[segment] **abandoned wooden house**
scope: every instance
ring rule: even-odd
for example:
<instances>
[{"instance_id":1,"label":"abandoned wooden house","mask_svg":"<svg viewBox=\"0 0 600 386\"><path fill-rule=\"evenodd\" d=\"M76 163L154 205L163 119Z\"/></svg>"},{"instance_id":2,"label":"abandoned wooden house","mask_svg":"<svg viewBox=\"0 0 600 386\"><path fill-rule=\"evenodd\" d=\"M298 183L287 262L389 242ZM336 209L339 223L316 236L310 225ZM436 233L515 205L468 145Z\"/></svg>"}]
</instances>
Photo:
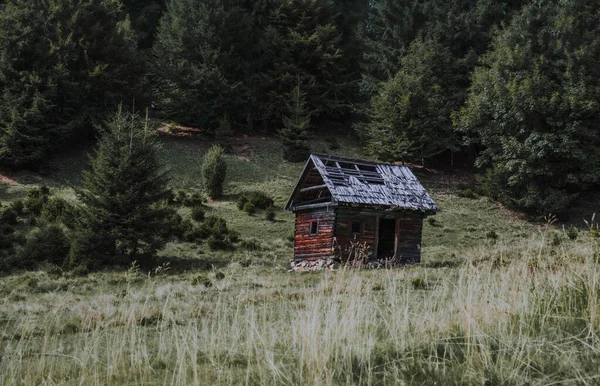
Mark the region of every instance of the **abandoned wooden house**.
<instances>
[{"instance_id":1,"label":"abandoned wooden house","mask_svg":"<svg viewBox=\"0 0 600 386\"><path fill-rule=\"evenodd\" d=\"M324 262L333 262L351 258L352 251L356 254L356 248L362 247L362 259L372 262L385 262L392 265L399 265L419 263L423 220L428 215L435 214L437 210L435 203L408 167L318 155L311 155L285 208L296 213L294 245L293 269L309 269L324 268Z\"/></svg>"}]
</instances>

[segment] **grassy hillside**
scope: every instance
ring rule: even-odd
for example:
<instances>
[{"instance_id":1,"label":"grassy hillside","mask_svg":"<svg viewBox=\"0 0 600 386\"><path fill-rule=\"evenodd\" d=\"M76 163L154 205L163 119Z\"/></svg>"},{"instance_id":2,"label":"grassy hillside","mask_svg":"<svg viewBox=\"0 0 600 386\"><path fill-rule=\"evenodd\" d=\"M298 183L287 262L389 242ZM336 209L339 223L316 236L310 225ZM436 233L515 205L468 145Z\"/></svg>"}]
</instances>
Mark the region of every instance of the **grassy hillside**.
<instances>
[{"instance_id":1,"label":"grassy hillside","mask_svg":"<svg viewBox=\"0 0 600 386\"><path fill-rule=\"evenodd\" d=\"M282 162L280 146L270 138L241 139L228 159L229 172L225 200L207 203L210 212L223 217L251 246L231 252L211 252L205 245L171 242L161 254L161 266L147 273L135 265L126 271L93 273L83 278L49 269L0 277L0 384L157 384L457 384L594 384L600 382L597 363L600 359L600 271L597 233L584 230L573 241L557 225L529 223L485 198L472 199L457 197L458 185L473 178L465 173L414 169L439 205L439 213L425 224L422 266L391 270L286 273L293 248L287 239L293 228L293 215L279 209L276 223L237 210L236 195L245 190L261 190L271 195L282 208L303 166ZM4 175L12 184L0 184L0 199L4 201L23 196L32 185L48 184L56 194L71 199L86 159L85 150L56 158L47 171ZM165 137L163 151L174 189L199 190L199 163L209 143L198 139ZM316 152L361 157L360 151L347 141L336 151L329 150L325 142L314 142Z\"/></svg>"}]
</instances>

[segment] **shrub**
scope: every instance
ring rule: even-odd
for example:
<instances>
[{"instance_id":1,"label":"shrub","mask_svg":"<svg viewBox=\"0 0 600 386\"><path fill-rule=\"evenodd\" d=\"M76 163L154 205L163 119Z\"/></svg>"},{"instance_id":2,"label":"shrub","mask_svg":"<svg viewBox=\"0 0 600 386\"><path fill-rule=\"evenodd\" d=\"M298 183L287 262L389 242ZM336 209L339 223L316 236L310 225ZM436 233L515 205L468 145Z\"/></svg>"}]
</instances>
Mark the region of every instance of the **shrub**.
<instances>
[{"instance_id":1,"label":"shrub","mask_svg":"<svg viewBox=\"0 0 600 386\"><path fill-rule=\"evenodd\" d=\"M0 210L0 223L5 224L12 225L16 225L18 222L18 217L17 213L13 208L9 207Z\"/></svg>"},{"instance_id":2,"label":"shrub","mask_svg":"<svg viewBox=\"0 0 600 386\"><path fill-rule=\"evenodd\" d=\"M223 148L217 145L213 145L209 150L205 156L201 167L202 181L203 188L211 198L216 199L220 198L223 193L223 185L226 177L227 169Z\"/></svg>"},{"instance_id":3,"label":"shrub","mask_svg":"<svg viewBox=\"0 0 600 386\"><path fill-rule=\"evenodd\" d=\"M272 207L274 203L273 199L268 196L264 193L259 191L246 191L248 192L243 192L240 196L238 200L238 209L243 210L246 203L250 203L254 205L258 209L267 209L268 207Z\"/></svg>"},{"instance_id":4,"label":"shrub","mask_svg":"<svg viewBox=\"0 0 600 386\"><path fill-rule=\"evenodd\" d=\"M269 207L265 210L264 215L265 220L270 221L274 221L276 216L276 212L274 208L273 207Z\"/></svg>"},{"instance_id":5,"label":"shrub","mask_svg":"<svg viewBox=\"0 0 600 386\"><path fill-rule=\"evenodd\" d=\"M226 221L222 218L217 216L208 216L205 220L201 226L201 229L206 233L206 237L211 236L215 236L215 237L224 239L228 234L229 232Z\"/></svg>"},{"instance_id":6,"label":"shrub","mask_svg":"<svg viewBox=\"0 0 600 386\"><path fill-rule=\"evenodd\" d=\"M244 205L243 210L249 215L253 215L256 211L256 207L253 203L249 202L248 202Z\"/></svg>"},{"instance_id":7,"label":"shrub","mask_svg":"<svg viewBox=\"0 0 600 386\"><path fill-rule=\"evenodd\" d=\"M330 150L336 150L340 148L340 145L336 137L326 137L325 140L325 142Z\"/></svg>"},{"instance_id":8,"label":"shrub","mask_svg":"<svg viewBox=\"0 0 600 386\"><path fill-rule=\"evenodd\" d=\"M24 201L24 205L25 211L35 216L39 216L42 211L44 206L48 200L48 195L43 193L47 192L48 187L44 187L40 188L33 188L28 191L27 196Z\"/></svg>"},{"instance_id":9,"label":"shrub","mask_svg":"<svg viewBox=\"0 0 600 386\"><path fill-rule=\"evenodd\" d=\"M195 192L189 195L186 195L182 202L184 206L191 207L200 206L207 201L206 200L205 198L202 194L198 192Z\"/></svg>"},{"instance_id":10,"label":"shrub","mask_svg":"<svg viewBox=\"0 0 600 386\"><path fill-rule=\"evenodd\" d=\"M55 224L52 224L46 227L37 229L31 232L24 247L19 253L20 260L26 267L30 268L41 262L46 261L55 265L63 264L69 254L70 246L69 240L63 231L61 227Z\"/></svg>"},{"instance_id":11,"label":"shrub","mask_svg":"<svg viewBox=\"0 0 600 386\"><path fill-rule=\"evenodd\" d=\"M437 221L435 217L430 216L428 217L427 218L427 223L432 226L436 226L437 225Z\"/></svg>"},{"instance_id":12,"label":"shrub","mask_svg":"<svg viewBox=\"0 0 600 386\"><path fill-rule=\"evenodd\" d=\"M229 250L233 249L233 246L230 240L217 238L213 236L210 236L208 240L208 245L211 250Z\"/></svg>"},{"instance_id":13,"label":"shrub","mask_svg":"<svg viewBox=\"0 0 600 386\"><path fill-rule=\"evenodd\" d=\"M191 210L191 218L196 221L198 222L202 222L205 218L205 209L200 206L193 206Z\"/></svg>"},{"instance_id":14,"label":"shrub","mask_svg":"<svg viewBox=\"0 0 600 386\"><path fill-rule=\"evenodd\" d=\"M181 205L183 205L187 198L187 193L182 188L175 193L175 200Z\"/></svg>"},{"instance_id":15,"label":"shrub","mask_svg":"<svg viewBox=\"0 0 600 386\"><path fill-rule=\"evenodd\" d=\"M221 280L225 278L225 274L224 273L219 271L215 275L215 277L217 280Z\"/></svg>"},{"instance_id":16,"label":"shrub","mask_svg":"<svg viewBox=\"0 0 600 386\"><path fill-rule=\"evenodd\" d=\"M59 197L51 197L48 201L43 208L41 212L41 216L45 219L50 222L54 222L60 219L69 209L69 204L63 199Z\"/></svg>"},{"instance_id":17,"label":"shrub","mask_svg":"<svg viewBox=\"0 0 600 386\"><path fill-rule=\"evenodd\" d=\"M227 238L233 243L237 243L239 240L239 234L237 231L233 230L228 230L228 234Z\"/></svg>"},{"instance_id":18,"label":"shrub","mask_svg":"<svg viewBox=\"0 0 600 386\"><path fill-rule=\"evenodd\" d=\"M24 212L24 203L22 199L19 199L15 200L10 203L10 207L18 214L16 215L22 215Z\"/></svg>"},{"instance_id":19,"label":"shrub","mask_svg":"<svg viewBox=\"0 0 600 386\"><path fill-rule=\"evenodd\" d=\"M428 288L428 286L425 280L420 276L417 276L411 279L411 285L413 289L418 290L423 290Z\"/></svg>"}]
</instances>

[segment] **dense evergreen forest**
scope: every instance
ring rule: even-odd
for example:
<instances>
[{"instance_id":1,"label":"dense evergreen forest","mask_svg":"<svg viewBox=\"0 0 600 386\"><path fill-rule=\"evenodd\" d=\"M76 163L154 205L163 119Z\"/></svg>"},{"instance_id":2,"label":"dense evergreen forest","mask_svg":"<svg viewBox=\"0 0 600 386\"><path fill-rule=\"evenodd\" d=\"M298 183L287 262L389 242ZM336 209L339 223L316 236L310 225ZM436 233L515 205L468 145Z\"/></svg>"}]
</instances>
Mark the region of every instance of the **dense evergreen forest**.
<instances>
[{"instance_id":1,"label":"dense evergreen forest","mask_svg":"<svg viewBox=\"0 0 600 386\"><path fill-rule=\"evenodd\" d=\"M192 126L222 137L222 131L244 134L266 132L279 135L287 148L286 157L291 161L302 161L310 150L307 141L315 131L335 125L355 134L374 158L386 161L407 161L426 165L436 162L450 163L455 154L467 155L482 172L481 187L487 195L509 206L537 213L559 212L568 208L582 191L598 186L600 158L600 69L596 62L600 55L600 3L587 0L451 0L295 0L88 0L7 0L0 2L0 164L16 169L40 166L54 151L97 136L109 111L116 111L119 104L126 110L141 110L152 103L157 107L150 117Z\"/></svg>"}]
</instances>

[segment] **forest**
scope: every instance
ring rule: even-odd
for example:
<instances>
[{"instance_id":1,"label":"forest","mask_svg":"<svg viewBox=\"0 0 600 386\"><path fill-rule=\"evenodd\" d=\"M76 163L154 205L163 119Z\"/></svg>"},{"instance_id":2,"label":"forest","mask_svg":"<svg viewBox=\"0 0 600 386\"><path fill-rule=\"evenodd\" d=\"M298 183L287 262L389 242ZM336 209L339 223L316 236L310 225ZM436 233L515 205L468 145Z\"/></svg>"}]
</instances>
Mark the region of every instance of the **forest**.
<instances>
[{"instance_id":1,"label":"forest","mask_svg":"<svg viewBox=\"0 0 600 386\"><path fill-rule=\"evenodd\" d=\"M354 134L370 156L381 160L411 162L424 165L450 163L458 157L481 169L481 189L507 206L538 214L561 213L583 192L597 186L600 176L596 171L600 154L596 124L599 115L598 32L599 5L590 0L538 1L455 0L451 1L357 0L267 0L87 1L50 0L46 1L4 0L0 20L0 163L7 168L39 167L53 153L98 136L107 111L115 111L120 103L129 112L155 106L151 117L199 128L220 138L258 132L278 135L287 148L286 157L292 161L304 161L309 151L307 140L318 131L333 127Z\"/></svg>"}]
</instances>

